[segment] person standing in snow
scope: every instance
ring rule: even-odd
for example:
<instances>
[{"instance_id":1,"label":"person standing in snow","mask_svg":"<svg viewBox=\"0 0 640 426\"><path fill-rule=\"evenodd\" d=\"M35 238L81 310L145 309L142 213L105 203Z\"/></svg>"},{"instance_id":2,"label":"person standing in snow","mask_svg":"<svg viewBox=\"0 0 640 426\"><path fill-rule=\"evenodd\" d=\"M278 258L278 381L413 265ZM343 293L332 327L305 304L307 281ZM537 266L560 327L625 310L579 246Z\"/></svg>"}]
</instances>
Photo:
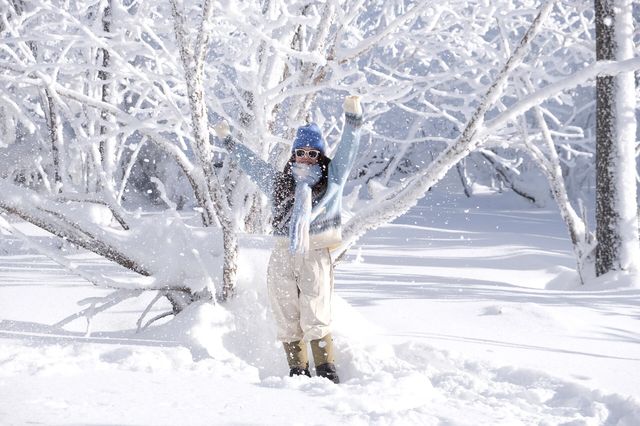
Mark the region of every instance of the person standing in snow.
<instances>
[{"instance_id":1,"label":"person standing in snow","mask_svg":"<svg viewBox=\"0 0 640 426\"><path fill-rule=\"evenodd\" d=\"M310 377L307 340L310 344L317 375L339 384L339 377L336 371L333 342L331 334L331 299L334 285L333 266L329 250L341 244L341 203L344 187L358 152L362 119L362 110L358 96L347 96L344 102L345 124L340 142L332 159L326 157L328 147L317 124L311 123L298 128L291 150L292 155L282 171L278 171L232 137L228 124L224 121L215 126L216 133L231 156L268 197L272 207L272 224L277 243L269 259L267 282L270 303L277 325L277 337L283 344L291 375L305 375Z\"/></svg>"}]
</instances>

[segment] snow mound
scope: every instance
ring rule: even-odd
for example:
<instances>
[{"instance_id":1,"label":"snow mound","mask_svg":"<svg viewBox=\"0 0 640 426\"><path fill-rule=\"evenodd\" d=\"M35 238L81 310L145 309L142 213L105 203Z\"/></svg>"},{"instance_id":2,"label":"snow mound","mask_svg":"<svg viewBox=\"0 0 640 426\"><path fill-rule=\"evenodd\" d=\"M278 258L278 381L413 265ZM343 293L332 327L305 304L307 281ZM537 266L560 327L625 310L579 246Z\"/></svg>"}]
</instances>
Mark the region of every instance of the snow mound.
<instances>
[{"instance_id":1,"label":"snow mound","mask_svg":"<svg viewBox=\"0 0 640 426\"><path fill-rule=\"evenodd\" d=\"M274 321L268 309L265 279L269 240L244 241L240 257L238 296L226 304L194 303L165 324L156 323L139 333L125 327L86 334L45 325L56 321L26 319L0 321L0 419L3 424L43 423L47 424L100 423L131 424L292 424L305 423L366 425L409 424L432 425L523 424L640 425L640 400L595 390L533 370L474 361L474 352L455 355L415 340L388 341L383 330L375 329L358 310L339 297L333 297L334 329L338 370L343 382L338 386L322 378L290 377L280 342L276 342ZM553 328L566 319L553 313L548 307L533 303L517 305L507 301L495 301L477 309L474 317L489 320L497 314L506 322L520 321ZM146 304L142 301L117 313L133 325ZM69 313L59 300L47 306L56 318ZM22 276L16 269L10 276Z\"/></svg>"},{"instance_id":2,"label":"snow mound","mask_svg":"<svg viewBox=\"0 0 640 426\"><path fill-rule=\"evenodd\" d=\"M546 289L553 290L569 290L592 291L622 290L629 289L640 289L640 272L616 271L612 271L599 277L591 276L584 278L584 283L582 283L576 270L560 266L555 266L551 272L556 276L551 281L547 283Z\"/></svg>"},{"instance_id":3,"label":"snow mound","mask_svg":"<svg viewBox=\"0 0 640 426\"><path fill-rule=\"evenodd\" d=\"M339 297L334 297L334 334L338 361L337 366L343 383L337 386L322 378L286 377L287 368L280 344L276 342L273 321L268 310L263 275L255 275L251 281L242 283L243 290L236 299L224 307L229 312L210 316L223 320L225 333L220 333L220 323L209 319L205 323L219 330L199 334L213 339L216 343L209 342L209 354L217 359L232 354L238 359L229 365L252 367L259 371L258 385L277 391L295 391L311 399L314 405L332 412L348 424L498 424L610 424L633 425L640 419L640 402L631 398L605 394L531 370L495 366L473 361L415 342L391 344L352 307ZM526 305L524 314L537 322L553 324L559 320L538 305ZM488 314L509 315L515 308L509 305L487 306ZM220 311L224 308L203 306L199 308Z\"/></svg>"},{"instance_id":4,"label":"snow mound","mask_svg":"<svg viewBox=\"0 0 640 426\"><path fill-rule=\"evenodd\" d=\"M640 272L612 271L611 272L589 280L582 287L584 290L597 291L619 289L640 289Z\"/></svg>"}]
</instances>

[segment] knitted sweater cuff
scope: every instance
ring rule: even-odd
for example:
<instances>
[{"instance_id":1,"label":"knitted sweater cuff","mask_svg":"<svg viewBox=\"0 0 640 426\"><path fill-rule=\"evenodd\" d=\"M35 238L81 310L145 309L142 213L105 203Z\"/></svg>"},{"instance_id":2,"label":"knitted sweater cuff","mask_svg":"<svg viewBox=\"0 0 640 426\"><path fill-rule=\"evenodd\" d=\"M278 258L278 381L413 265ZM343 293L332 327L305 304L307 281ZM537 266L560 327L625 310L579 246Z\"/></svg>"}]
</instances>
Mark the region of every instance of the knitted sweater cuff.
<instances>
[{"instance_id":1,"label":"knitted sweater cuff","mask_svg":"<svg viewBox=\"0 0 640 426\"><path fill-rule=\"evenodd\" d=\"M357 128L361 127L363 123L363 119L362 115L358 115L350 113L345 113L346 122L351 125Z\"/></svg>"},{"instance_id":2,"label":"knitted sweater cuff","mask_svg":"<svg viewBox=\"0 0 640 426\"><path fill-rule=\"evenodd\" d=\"M232 136L231 135L227 135L223 140L223 146L228 150L230 150L234 148L235 146L235 142Z\"/></svg>"}]
</instances>

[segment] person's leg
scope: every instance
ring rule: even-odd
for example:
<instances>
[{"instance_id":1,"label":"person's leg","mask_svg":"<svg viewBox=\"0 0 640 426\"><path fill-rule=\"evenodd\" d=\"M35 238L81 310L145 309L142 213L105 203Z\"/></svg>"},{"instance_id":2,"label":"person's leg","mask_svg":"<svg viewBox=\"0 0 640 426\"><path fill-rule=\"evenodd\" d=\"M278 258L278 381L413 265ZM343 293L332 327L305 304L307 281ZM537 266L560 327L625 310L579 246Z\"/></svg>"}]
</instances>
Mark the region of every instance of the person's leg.
<instances>
[{"instance_id":1,"label":"person's leg","mask_svg":"<svg viewBox=\"0 0 640 426\"><path fill-rule=\"evenodd\" d=\"M328 334L319 339L311 340L310 343L317 375L323 377L327 378L337 384L339 383L339 378L335 366L335 362L333 342L331 334Z\"/></svg>"},{"instance_id":2,"label":"person's leg","mask_svg":"<svg viewBox=\"0 0 640 426\"><path fill-rule=\"evenodd\" d=\"M311 250L308 257L298 270L298 285L300 289L300 323L306 339L310 340L317 375L329 378L336 383L340 382L336 372L332 338L330 334L331 316L331 301L333 289L333 267L328 249Z\"/></svg>"},{"instance_id":3,"label":"person's leg","mask_svg":"<svg viewBox=\"0 0 640 426\"><path fill-rule=\"evenodd\" d=\"M283 344L288 364L290 368L290 375L297 374L308 374L308 358L306 344L303 340L303 331L300 325L300 313L298 299L299 292L292 267L292 263L286 245L277 245L271 255L268 267L267 286L271 308L277 327L277 337Z\"/></svg>"},{"instance_id":4,"label":"person's leg","mask_svg":"<svg viewBox=\"0 0 640 426\"><path fill-rule=\"evenodd\" d=\"M311 349L314 362L316 366L328 363L335 363L334 349L332 335L329 333L321 338L312 340L310 342Z\"/></svg>"},{"instance_id":5,"label":"person's leg","mask_svg":"<svg viewBox=\"0 0 640 426\"><path fill-rule=\"evenodd\" d=\"M305 375L310 377L308 356L307 349L307 344L302 340L291 342L282 342L287 356L287 361L290 368L290 376L299 375Z\"/></svg>"},{"instance_id":6,"label":"person's leg","mask_svg":"<svg viewBox=\"0 0 640 426\"><path fill-rule=\"evenodd\" d=\"M300 324L304 333L305 339L309 341L319 339L331 332L331 304L333 281L333 274L330 256L327 248L317 250L311 250L304 262L300 263L297 269L298 279L298 286L300 290L299 300L300 318Z\"/></svg>"}]
</instances>

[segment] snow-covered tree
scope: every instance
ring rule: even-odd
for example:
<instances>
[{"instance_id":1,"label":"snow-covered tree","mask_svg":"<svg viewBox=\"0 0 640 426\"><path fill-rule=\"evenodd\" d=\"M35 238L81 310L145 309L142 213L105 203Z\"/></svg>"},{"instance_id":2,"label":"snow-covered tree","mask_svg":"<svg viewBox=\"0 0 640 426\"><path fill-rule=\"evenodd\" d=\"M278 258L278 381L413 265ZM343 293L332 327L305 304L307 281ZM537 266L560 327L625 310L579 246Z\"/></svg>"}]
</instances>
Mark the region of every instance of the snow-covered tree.
<instances>
[{"instance_id":1,"label":"snow-covered tree","mask_svg":"<svg viewBox=\"0 0 640 426\"><path fill-rule=\"evenodd\" d=\"M597 230L596 272L599 276L612 270L637 271L640 253L640 242L638 238L638 210L636 194L636 90L634 72L625 72L617 75L602 75L597 78L597 97L596 130L597 148L596 152L597 182L596 214ZM622 61L634 58L634 22L632 10L633 0L595 0L596 48L598 61Z\"/></svg>"}]
</instances>

